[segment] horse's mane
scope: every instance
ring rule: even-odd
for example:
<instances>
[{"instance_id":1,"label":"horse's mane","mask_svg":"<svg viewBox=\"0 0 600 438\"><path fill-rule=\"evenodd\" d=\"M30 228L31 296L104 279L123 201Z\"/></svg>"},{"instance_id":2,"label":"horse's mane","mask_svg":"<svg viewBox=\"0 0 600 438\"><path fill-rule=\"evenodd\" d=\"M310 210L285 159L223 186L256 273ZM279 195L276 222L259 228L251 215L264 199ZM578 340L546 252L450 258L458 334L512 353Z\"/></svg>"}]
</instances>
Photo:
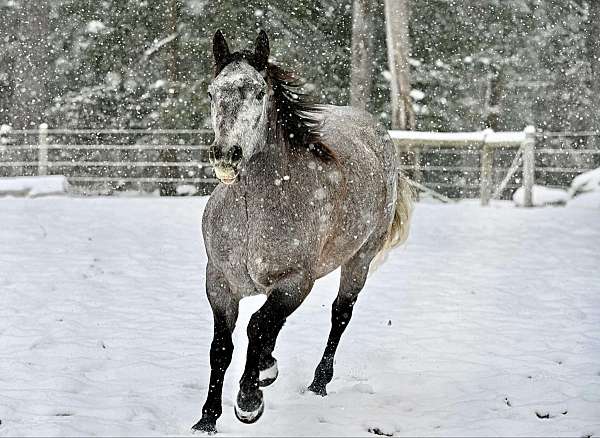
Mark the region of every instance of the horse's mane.
<instances>
[{"instance_id":1,"label":"horse's mane","mask_svg":"<svg viewBox=\"0 0 600 438\"><path fill-rule=\"evenodd\" d=\"M283 142L292 149L306 148L317 157L325 161L335 160L335 156L332 150L322 142L320 129L321 125L318 114L322 109L305 94L301 92L302 83L294 73L285 70L275 64L268 62L265 68L265 79L273 91L273 101L272 112L268 115L277 127L269 133L271 142ZM235 52L228 55L222 64L215 66L215 78L222 69L231 62L244 60L259 71L254 53L250 51Z\"/></svg>"}]
</instances>

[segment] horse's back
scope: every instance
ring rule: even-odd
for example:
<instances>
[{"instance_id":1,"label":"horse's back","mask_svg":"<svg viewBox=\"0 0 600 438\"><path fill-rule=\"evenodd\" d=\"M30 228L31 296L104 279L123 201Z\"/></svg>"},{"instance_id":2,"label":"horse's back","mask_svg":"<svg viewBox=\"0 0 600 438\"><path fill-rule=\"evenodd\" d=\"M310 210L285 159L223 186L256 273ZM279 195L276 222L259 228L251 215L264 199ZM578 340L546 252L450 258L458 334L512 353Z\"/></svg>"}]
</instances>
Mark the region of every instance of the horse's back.
<instances>
[{"instance_id":1,"label":"horse's back","mask_svg":"<svg viewBox=\"0 0 600 438\"><path fill-rule=\"evenodd\" d=\"M320 116L322 120L321 132L325 143L332 148L337 155L352 157L358 153L361 148L368 148L377 156L380 165L387 171L395 171L399 165L396 151L386 130L368 112L347 106L322 105Z\"/></svg>"},{"instance_id":2,"label":"horse's back","mask_svg":"<svg viewBox=\"0 0 600 438\"><path fill-rule=\"evenodd\" d=\"M393 216L396 197L398 166L398 154L386 130L379 125L368 112L349 107L329 106L320 106L320 116L322 123L320 131L322 140L332 151L338 162L346 182L340 207L342 212L341 226L334 230L335 238L329 242L322 257L330 262L330 268L347 260L367 244L374 253L379 250L378 246L383 243Z\"/></svg>"}]
</instances>

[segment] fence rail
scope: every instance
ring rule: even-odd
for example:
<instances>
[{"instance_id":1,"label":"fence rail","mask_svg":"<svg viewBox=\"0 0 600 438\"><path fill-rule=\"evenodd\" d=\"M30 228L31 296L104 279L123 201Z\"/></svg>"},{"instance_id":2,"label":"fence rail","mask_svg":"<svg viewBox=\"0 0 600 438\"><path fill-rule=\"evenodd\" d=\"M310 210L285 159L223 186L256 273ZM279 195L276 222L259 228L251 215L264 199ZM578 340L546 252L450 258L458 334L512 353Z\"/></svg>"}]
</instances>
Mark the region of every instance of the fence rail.
<instances>
[{"instance_id":1,"label":"fence rail","mask_svg":"<svg viewBox=\"0 0 600 438\"><path fill-rule=\"evenodd\" d=\"M192 184L208 193L217 182L208 163L208 146L212 140L212 132L207 130L194 130L48 129L43 125L38 129L17 131L0 128L0 176L20 176L62 174L84 194L109 193L118 190L154 190L164 184ZM403 154L403 168L418 183L451 197L480 197L483 205L487 205L491 199L510 195L515 188L525 186L527 204L532 204L532 188L535 181L550 185L564 186L577 174L600 165L600 149L594 140L600 138L600 133L589 131L572 133L552 132L537 133L531 126L519 132L501 132L485 131L466 133L441 133L390 131L391 137Z\"/></svg>"},{"instance_id":2,"label":"fence rail","mask_svg":"<svg viewBox=\"0 0 600 438\"><path fill-rule=\"evenodd\" d=\"M413 168L414 176L418 181L423 179L420 170L447 170L450 166L421 165L421 154L424 148L460 148L477 146L480 150L480 196L482 205L488 205L491 199L499 196L506 187L517 170L521 160L523 164L522 177L525 192L524 201L524 206L533 206L533 200L532 195L535 176L534 150L535 146L535 128L529 125L523 132L501 132L497 133L490 130L466 133L443 133L399 131L391 131L390 135L397 146L413 155L413 165L403 167ZM495 148L518 148L515 156L505 176L497 189L493 191L494 163L494 152ZM453 166L454 171L470 171L472 166Z\"/></svg>"}]
</instances>

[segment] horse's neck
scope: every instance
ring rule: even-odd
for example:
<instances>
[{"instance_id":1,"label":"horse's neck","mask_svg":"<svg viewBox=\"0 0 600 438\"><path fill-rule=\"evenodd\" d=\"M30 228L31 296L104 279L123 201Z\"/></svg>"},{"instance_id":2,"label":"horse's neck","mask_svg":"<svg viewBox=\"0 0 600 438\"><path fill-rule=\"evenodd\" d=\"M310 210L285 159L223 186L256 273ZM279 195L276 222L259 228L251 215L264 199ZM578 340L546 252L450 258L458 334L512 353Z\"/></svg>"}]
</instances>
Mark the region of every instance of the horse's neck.
<instances>
[{"instance_id":1,"label":"horse's neck","mask_svg":"<svg viewBox=\"0 0 600 438\"><path fill-rule=\"evenodd\" d=\"M246 167L245 178L249 187L258 187L266 184L273 184L274 180L280 179L286 175L289 169L290 153L289 147L281 142L273 139L268 139L251 161Z\"/></svg>"}]
</instances>

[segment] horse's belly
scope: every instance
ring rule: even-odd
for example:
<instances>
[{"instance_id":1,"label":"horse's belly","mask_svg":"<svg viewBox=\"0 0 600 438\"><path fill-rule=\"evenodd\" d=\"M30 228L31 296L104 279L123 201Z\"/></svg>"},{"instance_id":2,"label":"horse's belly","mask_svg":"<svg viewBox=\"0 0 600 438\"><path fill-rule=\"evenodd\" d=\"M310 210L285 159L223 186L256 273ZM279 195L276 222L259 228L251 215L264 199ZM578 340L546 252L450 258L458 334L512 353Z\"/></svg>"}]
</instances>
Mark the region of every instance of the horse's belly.
<instances>
[{"instance_id":1,"label":"horse's belly","mask_svg":"<svg viewBox=\"0 0 600 438\"><path fill-rule=\"evenodd\" d=\"M319 258L317 273L317 278L320 278L328 274L347 262L352 257L360 251L365 244L372 236L374 231L374 227L366 227L353 234L349 235L345 233L339 234L327 242L323 249Z\"/></svg>"},{"instance_id":2,"label":"horse's belly","mask_svg":"<svg viewBox=\"0 0 600 438\"><path fill-rule=\"evenodd\" d=\"M362 178L363 187L357 187L350 190L337 220L333 222L329 236L320 254L319 261L318 278L326 275L345 263L356 254L369 242L373 243L370 247L375 245L386 232L390 219L384 208L384 202L385 196L383 192L378 193L374 190L365 193L364 187L381 187L380 181L375 179L373 174Z\"/></svg>"}]
</instances>

